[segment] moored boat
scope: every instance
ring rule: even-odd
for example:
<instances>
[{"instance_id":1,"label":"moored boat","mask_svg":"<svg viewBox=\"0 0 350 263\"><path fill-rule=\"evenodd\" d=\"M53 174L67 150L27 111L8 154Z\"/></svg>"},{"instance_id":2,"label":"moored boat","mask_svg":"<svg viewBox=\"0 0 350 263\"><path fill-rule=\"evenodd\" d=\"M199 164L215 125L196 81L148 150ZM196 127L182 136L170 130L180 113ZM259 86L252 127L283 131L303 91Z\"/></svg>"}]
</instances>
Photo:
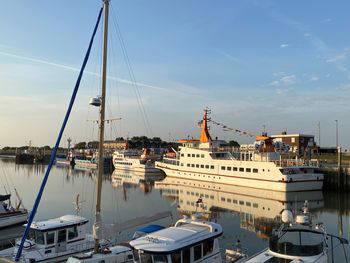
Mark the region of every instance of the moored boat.
<instances>
[{"instance_id":1,"label":"moored boat","mask_svg":"<svg viewBox=\"0 0 350 263\"><path fill-rule=\"evenodd\" d=\"M162 229L132 240L128 243L110 247L104 253L88 253L81 255L76 255L68 259L67 263L78 263L82 262L87 263L101 262L101 260L106 263L137 262L166 262L170 263L187 262L222 262L218 238L224 233L220 225L212 222L199 220L195 215L191 218L185 218L178 220L174 226Z\"/></svg>"},{"instance_id":2,"label":"moored boat","mask_svg":"<svg viewBox=\"0 0 350 263\"><path fill-rule=\"evenodd\" d=\"M10 200L11 196L12 195L9 194L5 195L0 195L0 228L3 228L15 225L23 224L27 221L28 211L24 208L20 207L21 203L15 207L12 206Z\"/></svg>"},{"instance_id":3,"label":"moored boat","mask_svg":"<svg viewBox=\"0 0 350 263\"><path fill-rule=\"evenodd\" d=\"M113 154L113 163L115 170L124 171L129 171L143 173L162 173L159 169L155 168L155 161L157 158L157 156L151 156L149 149L145 149L141 152L137 150L129 149L125 149L120 151L115 151Z\"/></svg>"},{"instance_id":4,"label":"moored boat","mask_svg":"<svg viewBox=\"0 0 350 263\"><path fill-rule=\"evenodd\" d=\"M71 254L87 251L93 248L94 242L92 235L86 234L86 227L88 220L82 217L74 215L66 215L61 217L44 221L34 222L31 226L29 235L24 244L24 249L21 257L20 262L58 262L67 259ZM0 251L0 257L13 258L16 254L19 246L19 242L17 242L15 247L10 248Z\"/></svg>"},{"instance_id":5,"label":"moored boat","mask_svg":"<svg viewBox=\"0 0 350 263\"><path fill-rule=\"evenodd\" d=\"M342 262L347 262L347 255L345 251L344 246L349 244L347 240L333 235L327 234L325 227L322 223L314 224L308 211L307 200L303 208L303 213L298 215L294 218L292 212L288 210L283 211L282 216L283 223L279 229L269 238L269 247L245 260L241 262L249 263L263 262L287 262L294 263L301 262L326 263L330 258L334 263L333 250L334 250L336 241L343 246L345 261Z\"/></svg>"},{"instance_id":6,"label":"moored boat","mask_svg":"<svg viewBox=\"0 0 350 263\"><path fill-rule=\"evenodd\" d=\"M186 139L177 141L183 145L179 147L179 151L174 151L173 156L165 156L162 161L156 161L156 167L162 170L170 177L199 180L206 182L212 182L238 186L249 187L256 189L264 189L274 191L288 192L293 191L300 191L321 190L323 186L323 174L315 173L316 166L307 163L302 160L284 160L278 148L279 144L274 142L273 139L267 136L257 136L256 149L247 151L231 152L225 148L226 142L221 140L213 140L210 136L207 123L209 110L205 108L203 119L201 122L201 134L199 140L193 139Z\"/></svg>"}]
</instances>

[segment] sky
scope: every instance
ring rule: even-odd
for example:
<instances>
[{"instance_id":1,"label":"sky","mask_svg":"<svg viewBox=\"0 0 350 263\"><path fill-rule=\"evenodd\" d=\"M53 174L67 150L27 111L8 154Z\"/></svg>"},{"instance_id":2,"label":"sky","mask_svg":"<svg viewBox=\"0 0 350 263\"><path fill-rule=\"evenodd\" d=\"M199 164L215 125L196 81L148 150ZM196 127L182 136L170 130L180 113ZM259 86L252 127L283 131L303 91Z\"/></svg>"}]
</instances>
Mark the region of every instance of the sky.
<instances>
[{"instance_id":1,"label":"sky","mask_svg":"<svg viewBox=\"0 0 350 263\"><path fill-rule=\"evenodd\" d=\"M151 137L158 136L166 140L199 136L198 122L202 117L203 108L210 107L213 121L257 135L265 128L269 134L278 134L285 130L289 133L314 134L318 142L318 123L320 123L321 146L335 146L336 119L339 125L339 143L344 148L350 148L350 125L349 112L350 90L350 1L284 1L224 0L215 2L207 0L166 1L162 0L134 1L111 0L109 35L107 119L123 118L106 124L106 139L146 135ZM54 145L60 127L101 6L100 0L2 1L0 11L0 147L28 145L29 141L35 146ZM89 105L89 99L100 93L100 82L102 33L100 24L86 71L61 145L65 147L68 136L75 142L97 140L97 125L93 122L97 117L97 109ZM241 136L211 124L211 136L246 143L253 142L253 138ZM128 59L124 57L121 39L124 44Z\"/></svg>"}]
</instances>

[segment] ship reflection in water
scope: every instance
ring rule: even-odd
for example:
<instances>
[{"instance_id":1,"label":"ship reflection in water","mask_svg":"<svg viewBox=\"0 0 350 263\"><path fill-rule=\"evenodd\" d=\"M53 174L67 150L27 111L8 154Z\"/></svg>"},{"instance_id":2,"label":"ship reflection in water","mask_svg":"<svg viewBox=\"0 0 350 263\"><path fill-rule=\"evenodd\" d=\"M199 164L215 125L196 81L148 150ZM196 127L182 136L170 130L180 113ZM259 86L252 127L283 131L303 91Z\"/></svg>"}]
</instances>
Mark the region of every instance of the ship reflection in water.
<instances>
[{"instance_id":1,"label":"ship reflection in water","mask_svg":"<svg viewBox=\"0 0 350 263\"><path fill-rule=\"evenodd\" d=\"M306 199L309 203L310 210L322 208L324 204L322 191L292 192L276 192L258 189L227 185L175 178L167 178L160 182L155 182L155 188L160 190L163 197L172 202L176 201L178 204L178 209L181 214L189 215L198 212L202 213L207 219L219 220L221 214L226 213L232 213L240 216L240 228L254 232L261 238L267 239L271 234L273 229L279 226L281 222L281 214L283 210L288 209L294 211L299 211L303 205Z\"/></svg>"},{"instance_id":2,"label":"ship reflection in water","mask_svg":"<svg viewBox=\"0 0 350 263\"><path fill-rule=\"evenodd\" d=\"M113 187L116 188L123 188L124 190L129 189L140 189L143 193L147 194L151 192L154 186L154 182L162 180L165 178L165 174L163 172L159 171L159 173L153 173L155 172L150 173L144 172L121 171L119 171L115 170L111 176L111 182Z\"/></svg>"}]
</instances>

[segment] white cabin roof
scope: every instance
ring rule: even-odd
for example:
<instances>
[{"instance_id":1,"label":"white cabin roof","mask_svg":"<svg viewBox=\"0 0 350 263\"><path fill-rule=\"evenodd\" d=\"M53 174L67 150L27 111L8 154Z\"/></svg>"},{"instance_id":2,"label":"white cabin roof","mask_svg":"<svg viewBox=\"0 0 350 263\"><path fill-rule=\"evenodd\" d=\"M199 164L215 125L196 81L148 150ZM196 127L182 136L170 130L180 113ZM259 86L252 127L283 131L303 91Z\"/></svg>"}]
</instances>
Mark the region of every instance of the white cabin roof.
<instances>
[{"instance_id":1,"label":"white cabin roof","mask_svg":"<svg viewBox=\"0 0 350 263\"><path fill-rule=\"evenodd\" d=\"M220 225L212 222L192 220L190 219L182 219L177 222L175 226L173 227L166 228L131 241L130 245L136 249L151 252L166 253L183 248L189 246L206 239L218 237L222 234L222 229Z\"/></svg>"},{"instance_id":2,"label":"white cabin roof","mask_svg":"<svg viewBox=\"0 0 350 263\"><path fill-rule=\"evenodd\" d=\"M61 217L47 220L45 221L33 222L31 226L31 229L39 230L41 231L57 229L71 227L69 226L81 225L86 224L89 220L83 217L75 215L66 215Z\"/></svg>"}]
</instances>

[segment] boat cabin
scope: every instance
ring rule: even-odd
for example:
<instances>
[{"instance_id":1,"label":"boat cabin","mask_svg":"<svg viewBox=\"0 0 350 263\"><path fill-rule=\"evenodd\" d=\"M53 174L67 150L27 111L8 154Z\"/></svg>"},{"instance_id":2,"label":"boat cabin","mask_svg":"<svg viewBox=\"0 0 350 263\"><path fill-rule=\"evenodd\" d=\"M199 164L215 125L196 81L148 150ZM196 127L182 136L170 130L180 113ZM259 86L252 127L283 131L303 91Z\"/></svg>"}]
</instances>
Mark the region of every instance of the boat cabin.
<instances>
[{"instance_id":1,"label":"boat cabin","mask_svg":"<svg viewBox=\"0 0 350 263\"><path fill-rule=\"evenodd\" d=\"M323 253L324 247L324 240L325 236L324 232L322 232L307 228L289 228L282 231L279 235L275 235L271 237L269 241L269 250L275 253L285 255L292 256L305 257L316 256Z\"/></svg>"},{"instance_id":2,"label":"boat cabin","mask_svg":"<svg viewBox=\"0 0 350 263\"><path fill-rule=\"evenodd\" d=\"M6 202L9 202L11 195L9 194L7 195L0 195L0 214L4 213L8 213L10 209L10 207L8 203Z\"/></svg>"},{"instance_id":3,"label":"boat cabin","mask_svg":"<svg viewBox=\"0 0 350 263\"><path fill-rule=\"evenodd\" d=\"M66 245L79 241L83 238L84 240L86 233L85 226L88 222L88 220L82 217L74 215L66 215L61 217L57 218L39 222L34 222L31 226L29 234L29 240L32 242L29 242L27 248L37 245L41 246L46 247L45 254L55 252L60 252L66 250ZM51 251L51 248L55 249L57 251Z\"/></svg>"},{"instance_id":4,"label":"boat cabin","mask_svg":"<svg viewBox=\"0 0 350 263\"><path fill-rule=\"evenodd\" d=\"M130 242L130 246L132 247L134 256L134 261L142 263L162 262L173 263L178 262L187 263L199 261L204 262L221 262L221 258L218 239L223 233L221 226L217 223L195 220L186 218L178 220L174 227L166 228L131 241Z\"/></svg>"}]
</instances>

